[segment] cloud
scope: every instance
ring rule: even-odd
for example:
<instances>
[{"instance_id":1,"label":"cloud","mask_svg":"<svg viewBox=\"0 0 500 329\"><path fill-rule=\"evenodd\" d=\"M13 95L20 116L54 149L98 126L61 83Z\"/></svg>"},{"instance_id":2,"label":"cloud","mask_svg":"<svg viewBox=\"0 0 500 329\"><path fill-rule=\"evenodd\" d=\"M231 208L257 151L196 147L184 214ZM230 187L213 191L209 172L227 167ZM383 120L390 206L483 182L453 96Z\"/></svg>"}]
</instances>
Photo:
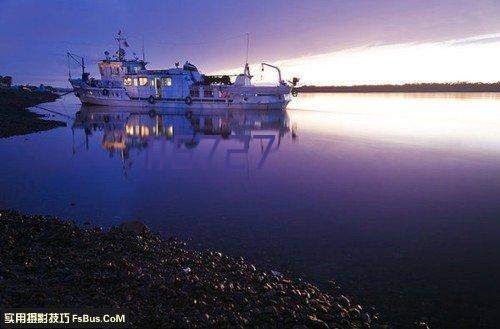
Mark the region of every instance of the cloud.
<instances>
[{"instance_id":1,"label":"cloud","mask_svg":"<svg viewBox=\"0 0 500 329\"><path fill-rule=\"evenodd\" d=\"M470 44L487 43L492 43L500 41L500 33L495 33L493 34L488 34L475 36L461 39L447 41L448 44L457 45L466 45Z\"/></svg>"},{"instance_id":2,"label":"cloud","mask_svg":"<svg viewBox=\"0 0 500 329\"><path fill-rule=\"evenodd\" d=\"M438 42L416 43L407 43L380 45L370 45L297 58L279 60L273 63L281 68L285 77L301 76L301 83L311 85L337 85L401 83L426 82L445 82L468 81L491 82L500 80L500 66L497 59L500 54L500 33L449 40ZM277 81L276 73L265 70L262 81L267 82ZM260 71L259 64L251 64L252 73ZM241 68L231 70L221 70L218 74L241 71Z\"/></svg>"}]
</instances>

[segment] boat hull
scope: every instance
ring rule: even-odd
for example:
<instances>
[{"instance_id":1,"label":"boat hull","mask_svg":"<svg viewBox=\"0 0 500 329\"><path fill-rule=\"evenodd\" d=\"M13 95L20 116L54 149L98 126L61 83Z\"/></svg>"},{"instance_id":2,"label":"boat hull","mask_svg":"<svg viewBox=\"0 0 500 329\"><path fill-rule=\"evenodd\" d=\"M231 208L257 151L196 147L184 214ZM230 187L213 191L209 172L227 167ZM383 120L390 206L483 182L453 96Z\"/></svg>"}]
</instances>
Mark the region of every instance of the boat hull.
<instances>
[{"instance_id":1,"label":"boat hull","mask_svg":"<svg viewBox=\"0 0 500 329\"><path fill-rule=\"evenodd\" d=\"M253 102L240 102L232 100L204 101L193 100L191 104L187 104L183 101L167 100L157 99L152 105L148 100L142 99L116 99L100 97L94 97L86 95L80 95L79 98L82 103L83 104L104 106L125 107L130 107L143 108L144 110L159 109L166 109L170 108L190 110L191 109L227 109L250 110L284 110L290 101L286 99L270 102L261 102L257 103Z\"/></svg>"}]
</instances>

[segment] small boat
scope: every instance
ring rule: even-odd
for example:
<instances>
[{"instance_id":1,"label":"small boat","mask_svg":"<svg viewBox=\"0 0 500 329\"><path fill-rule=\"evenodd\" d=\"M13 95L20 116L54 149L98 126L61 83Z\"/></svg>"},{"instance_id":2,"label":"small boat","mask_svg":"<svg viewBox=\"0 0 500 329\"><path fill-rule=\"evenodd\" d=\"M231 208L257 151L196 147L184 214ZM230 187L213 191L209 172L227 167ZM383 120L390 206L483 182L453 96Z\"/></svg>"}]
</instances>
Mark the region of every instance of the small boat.
<instances>
[{"instance_id":1,"label":"small boat","mask_svg":"<svg viewBox=\"0 0 500 329\"><path fill-rule=\"evenodd\" d=\"M126 107L141 107L152 111L163 108L204 109L275 110L284 110L291 99L292 88L298 79L294 79L288 83L283 80L279 68L266 63L262 63L262 71L266 66L275 69L278 75L278 84L273 86L259 86L252 84L248 61L244 67L243 73L234 76L224 75L204 75L199 72L196 66L187 61L181 66L177 62L174 68L155 70L150 70L146 68L147 63L144 58L140 59L136 56L130 60L125 58L126 53L124 47L128 47L127 41L119 32L116 38L118 45L118 50L115 55L110 56L109 52L105 52L105 59L99 61L98 65L101 79L93 79L85 70L84 59L68 52L68 60L74 60L82 67L82 73L81 78L71 78L71 69L69 79L75 94L83 104Z\"/></svg>"}]
</instances>

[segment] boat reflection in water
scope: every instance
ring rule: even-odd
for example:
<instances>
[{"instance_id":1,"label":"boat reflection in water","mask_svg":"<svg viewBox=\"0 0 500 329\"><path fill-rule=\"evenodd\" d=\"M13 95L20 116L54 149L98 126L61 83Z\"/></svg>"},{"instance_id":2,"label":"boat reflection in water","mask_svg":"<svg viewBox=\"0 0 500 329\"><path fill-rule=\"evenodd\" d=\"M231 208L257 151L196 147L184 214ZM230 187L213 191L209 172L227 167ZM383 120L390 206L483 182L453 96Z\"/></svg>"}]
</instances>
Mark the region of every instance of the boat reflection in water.
<instances>
[{"instance_id":1,"label":"boat reflection in water","mask_svg":"<svg viewBox=\"0 0 500 329\"><path fill-rule=\"evenodd\" d=\"M124 171L132 166L132 151L147 152L156 144L161 145L161 152L165 153L165 143L171 144L173 157L179 156L185 158L186 154L191 155L204 143L203 149L208 148L208 158L209 162L217 155L223 155L225 164L232 168L245 169L246 165L238 164L238 156L249 154L252 143L258 143L259 157L256 167L261 169L270 153L278 149L283 138L289 133L290 138L295 138L296 134L291 129L286 111L212 110L194 111L187 116L175 111L147 113L135 112L127 108L117 108L83 105L77 113L73 126L74 131L81 129L85 132L85 139L84 148L89 149L89 138L95 134L102 134L101 147L109 151L111 157L118 154L123 161ZM74 146L74 152L78 152L81 147ZM173 161L174 167L179 167L179 164ZM163 158L168 155L160 154Z\"/></svg>"}]
</instances>

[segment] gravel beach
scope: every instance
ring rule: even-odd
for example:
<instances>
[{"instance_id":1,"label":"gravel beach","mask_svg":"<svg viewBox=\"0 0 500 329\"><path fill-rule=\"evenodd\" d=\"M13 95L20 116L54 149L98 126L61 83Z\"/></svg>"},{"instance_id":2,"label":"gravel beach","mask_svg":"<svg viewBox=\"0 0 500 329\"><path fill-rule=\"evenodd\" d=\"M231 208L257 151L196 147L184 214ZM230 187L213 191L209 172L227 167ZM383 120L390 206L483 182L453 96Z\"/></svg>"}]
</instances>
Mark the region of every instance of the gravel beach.
<instances>
[{"instance_id":1,"label":"gravel beach","mask_svg":"<svg viewBox=\"0 0 500 329\"><path fill-rule=\"evenodd\" d=\"M189 250L185 244L173 239L165 240L152 233L138 222L129 223L104 232L99 229L88 229L77 227L74 223L40 216L29 216L13 211L2 210L0 216L0 307L124 307L129 309L132 327L174 327L178 328L205 327L255 328L259 327L312 328L387 328L377 322L375 316L367 313L361 306L352 304L346 297L327 294L310 284L294 279L283 278L279 273L262 271L242 259L228 257L218 252Z\"/></svg>"},{"instance_id":2,"label":"gravel beach","mask_svg":"<svg viewBox=\"0 0 500 329\"><path fill-rule=\"evenodd\" d=\"M26 108L42 103L54 101L60 97L56 94L51 92L43 92L21 91L10 89L0 89L0 138L5 138L18 135L22 135L42 131L49 130L57 127L66 126L64 122L43 119L43 115L37 114L30 111Z\"/></svg>"}]
</instances>

